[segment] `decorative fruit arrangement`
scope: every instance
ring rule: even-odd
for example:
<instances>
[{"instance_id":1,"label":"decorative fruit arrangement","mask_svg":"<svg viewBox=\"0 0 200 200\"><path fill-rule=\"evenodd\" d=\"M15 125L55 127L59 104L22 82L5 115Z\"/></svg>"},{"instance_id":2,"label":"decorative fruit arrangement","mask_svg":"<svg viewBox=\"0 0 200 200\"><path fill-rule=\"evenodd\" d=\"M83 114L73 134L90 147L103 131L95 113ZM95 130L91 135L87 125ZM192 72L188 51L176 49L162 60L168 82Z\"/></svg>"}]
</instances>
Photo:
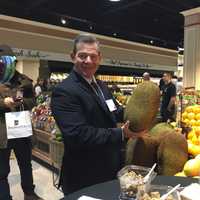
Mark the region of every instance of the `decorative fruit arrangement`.
<instances>
[{"instance_id":1,"label":"decorative fruit arrangement","mask_svg":"<svg viewBox=\"0 0 200 200\"><path fill-rule=\"evenodd\" d=\"M183 168L183 171L181 172L176 173L175 176L181 176L186 177L186 176L188 177L199 178L200 174L200 154L199 154L193 159L191 159L186 162Z\"/></svg>"}]
</instances>

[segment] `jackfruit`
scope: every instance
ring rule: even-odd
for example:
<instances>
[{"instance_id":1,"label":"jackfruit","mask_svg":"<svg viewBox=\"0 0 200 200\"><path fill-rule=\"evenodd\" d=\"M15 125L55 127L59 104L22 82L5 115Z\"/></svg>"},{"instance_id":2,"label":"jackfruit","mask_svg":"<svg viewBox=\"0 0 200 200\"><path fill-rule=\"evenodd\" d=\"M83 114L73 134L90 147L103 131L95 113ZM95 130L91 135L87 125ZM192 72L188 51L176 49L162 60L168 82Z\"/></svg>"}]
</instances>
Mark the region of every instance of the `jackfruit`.
<instances>
[{"instance_id":1,"label":"jackfruit","mask_svg":"<svg viewBox=\"0 0 200 200\"><path fill-rule=\"evenodd\" d=\"M156 170L159 175L173 175L182 170L184 165L188 158L187 141L184 136L174 130L159 132L159 134L144 136L140 138L136 139L129 139L127 144L126 155L126 164L131 165L129 164L139 165L143 166L150 167L155 163L157 163L157 168Z\"/></svg>"},{"instance_id":2,"label":"jackfruit","mask_svg":"<svg viewBox=\"0 0 200 200\"><path fill-rule=\"evenodd\" d=\"M169 176L173 175L180 171L182 171L184 165L188 159L188 154L187 141L185 137L181 134L180 134L175 131L173 133L169 132L170 133L164 133L160 138L160 143L158 147L157 154L158 174Z\"/></svg>"},{"instance_id":3,"label":"jackfruit","mask_svg":"<svg viewBox=\"0 0 200 200\"><path fill-rule=\"evenodd\" d=\"M152 166L156 161L157 163L157 151L158 143L156 138L151 136L152 135L146 135L136 139L129 139L126 150L126 164L128 165L132 164L137 165L148 167L152 167Z\"/></svg>"},{"instance_id":4,"label":"jackfruit","mask_svg":"<svg viewBox=\"0 0 200 200\"><path fill-rule=\"evenodd\" d=\"M160 100L160 91L158 86L154 83L150 81L146 82L146 81L137 86L134 90L132 95L129 100L127 105L126 108L124 116L125 121L129 120L130 121L130 125L129 127L132 131L137 132L142 131L151 127L154 122L156 115L158 111Z\"/></svg>"},{"instance_id":5,"label":"jackfruit","mask_svg":"<svg viewBox=\"0 0 200 200\"><path fill-rule=\"evenodd\" d=\"M151 134L155 136L160 136L164 133L174 132L174 131L173 127L169 124L164 122L160 123L159 123L154 126L150 131L150 135Z\"/></svg>"}]
</instances>

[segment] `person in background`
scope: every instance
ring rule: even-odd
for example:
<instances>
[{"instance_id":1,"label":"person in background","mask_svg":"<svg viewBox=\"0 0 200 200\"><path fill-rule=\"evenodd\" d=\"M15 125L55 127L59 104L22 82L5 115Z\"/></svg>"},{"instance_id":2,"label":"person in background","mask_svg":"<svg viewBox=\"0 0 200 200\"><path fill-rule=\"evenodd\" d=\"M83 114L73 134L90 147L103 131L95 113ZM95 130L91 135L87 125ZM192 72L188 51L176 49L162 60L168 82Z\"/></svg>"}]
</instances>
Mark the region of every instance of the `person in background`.
<instances>
[{"instance_id":1,"label":"person in background","mask_svg":"<svg viewBox=\"0 0 200 200\"><path fill-rule=\"evenodd\" d=\"M146 81L150 81L150 74L148 72L144 72L146 73L143 73L143 80Z\"/></svg>"},{"instance_id":2,"label":"person in background","mask_svg":"<svg viewBox=\"0 0 200 200\"><path fill-rule=\"evenodd\" d=\"M165 86L164 77L163 75L159 82L159 86L161 94L162 94L162 91L164 84Z\"/></svg>"},{"instance_id":3,"label":"person in background","mask_svg":"<svg viewBox=\"0 0 200 200\"><path fill-rule=\"evenodd\" d=\"M60 182L65 195L85 187L110 180L115 179L118 171L121 167L121 147L125 138L138 137L144 133L135 134L129 130L129 123L127 122L121 127L117 128L117 122L123 121L123 108L118 105L108 88L102 81L95 79L94 75L98 68L101 60L101 55L99 41L93 36L89 34L81 34L75 38L73 51L71 57L74 64L73 69L68 77L56 87L52 94L51 106L52 112L57 124L61 131L63 137L65 149Z\"/></svg>"},{"instance_id":4,"label":"person in background","mask_svg":"<svg viewBox=\"0 0 200 200\"><path fill-rule=\"evenodd\" d=\"M176 120L174 118L175 111L176 93L176 88L174 84L173 85L171 78L172 80L172 75L169 73L164 73L163 77L164 83L163 87L162 88L162 94L161 111L162 120L163 122L167 122L168 120L172 121Z\"/></svg>"},{"instance_id":5,"label":"person in background","mask_svg":"<svg viewBox=\"0 0 200 200\"><path fill-rule=\"evenodd\" d=\"M182 77L178 77L177 80L176 85L177 95L181 93L183 89L183 86Z\"/></svg>"},{"instance_id":6,"label":"person in background","mask_svg":"<svg viewBox=\"0 0 200 200\"><path fill-rule=\"evenodd\" d=\"M34 91L35 95L36 98L41 95L44 89L43 87L44 81L42 78L38 78L37 81L37 82L34 87Z\"/></svg>"},{"instance_id":7,"label":"person in background","mask_svg":"<svg viewBox=\"0 0 200 200\"><path fill-rule=\"evenodd\" d=\"M33 184L33 180L31 160L32 150L31 141L30 137L19 138L13 139L7 139L7 135L5 117L5 113L10 112L20 111L22 104L25 110L31 110L34 105L34 99L33 88L31 79L15 70L15 61L11 62L9 64L5 62L6 59L15 60L14 54L11 49L11 48L3 44L0 48L0 98L0 200L11 200L10 190L8 180L8 176L10 172L10 158L11 150L13 150L15 154L20 171L21 177L21 183L22 189L24 193L24 200L42 200L34 191L35 185ZM13 73L6 73L5 77L5 72L9 68L10 69L12 63L12 69Z\"/></svg>"}]
</instances>

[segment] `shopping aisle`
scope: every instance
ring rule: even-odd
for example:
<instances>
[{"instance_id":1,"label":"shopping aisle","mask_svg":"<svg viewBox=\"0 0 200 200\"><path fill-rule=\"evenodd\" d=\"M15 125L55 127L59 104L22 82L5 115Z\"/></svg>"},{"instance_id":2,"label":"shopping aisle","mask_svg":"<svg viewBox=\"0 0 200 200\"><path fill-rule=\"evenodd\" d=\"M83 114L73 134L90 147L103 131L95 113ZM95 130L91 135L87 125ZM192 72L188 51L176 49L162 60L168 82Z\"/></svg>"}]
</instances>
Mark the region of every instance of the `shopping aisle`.
<instances>
[{"instance_id":1,"label":"shopping aisle","mask_svg":"<svg viewBox=\"0 0 200 200\"><path fill-rule=\"evenodd\" d=\"M36 193L41 196L44 200L58 200L62 198L63 196L63 194L53 186L52 181L52 172L46 168L34 161L32 161L34 178L34 182L36 186ZM18 162L14 159L13 158L10 162L11 166L11 172L9 178L9 180L11 188L11 193L13 197L13 200L23 200L23 193L20 184L20 178L19 171L17 163Z\"/></svg>"}]
</instances>

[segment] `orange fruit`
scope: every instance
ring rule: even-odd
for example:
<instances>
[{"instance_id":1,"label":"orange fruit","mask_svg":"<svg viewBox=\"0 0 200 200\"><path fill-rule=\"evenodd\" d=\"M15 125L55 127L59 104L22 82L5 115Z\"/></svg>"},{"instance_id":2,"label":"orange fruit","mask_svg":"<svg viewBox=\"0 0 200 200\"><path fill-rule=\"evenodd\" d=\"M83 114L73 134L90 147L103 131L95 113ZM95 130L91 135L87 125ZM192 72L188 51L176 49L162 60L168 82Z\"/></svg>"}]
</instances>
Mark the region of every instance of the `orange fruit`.
<instances>
[{"instance_id":1,"label":"orange fruit","mask_svg":"<svg viewBox=\"0 0 200 200\"><path fill-rule=\"evenodd\" d=\"M186 176L199 176L200 172L200 160L198 159L191 159L187 161L184 166L183 170Z\"/></svg>"}]
</instances>

